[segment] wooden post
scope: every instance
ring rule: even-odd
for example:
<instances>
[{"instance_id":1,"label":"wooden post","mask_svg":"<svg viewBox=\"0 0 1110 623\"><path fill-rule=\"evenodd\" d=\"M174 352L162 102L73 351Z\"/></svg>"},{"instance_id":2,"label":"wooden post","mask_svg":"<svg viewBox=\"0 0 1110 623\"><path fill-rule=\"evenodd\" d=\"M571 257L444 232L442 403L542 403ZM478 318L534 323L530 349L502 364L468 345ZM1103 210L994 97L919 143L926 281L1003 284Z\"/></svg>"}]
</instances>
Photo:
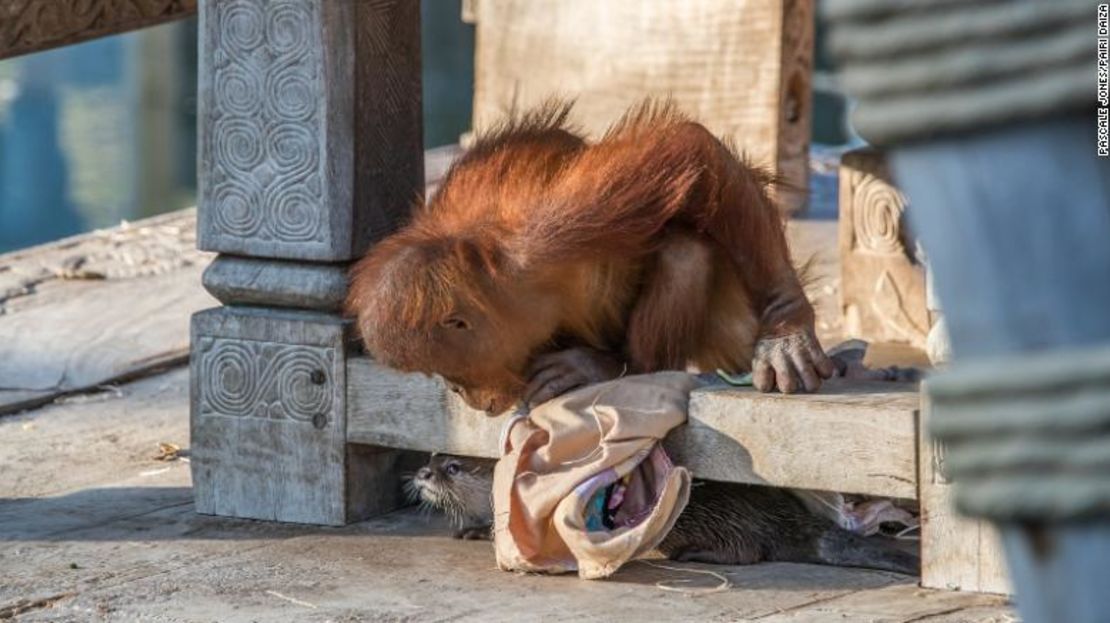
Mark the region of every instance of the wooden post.
<instances>
[{"instance_id":1,"label":"wooden post","mask_svg":"<svg viewBox=\"0 0 1110 623\"><path fill-rule=\"evenodd\" d=\"M1002 544L997 529L988 522L959 515L954 507L953 487L946 472L944 445L928 435L930 407L927 390L923 386L919 427L918 477L921 530L921 586L929 588L1008 594L1012 592L1004 559Z\"/></svg>"},{"instance_id":2,"label":"wooden post","mask_svg":"<svg viewBox=\"0 0 1110 623\"><path fill-rule=\"evenodd\" d=\"M464 17L477 23L475 71L474 126L479 129L501 121L509 111L525 109L555 95L574 99L573 123L596 138L628 108L648 96L673 99L680 108L735 145L754 161L784 178L791 187L803 191L807 187L811 108L810 91L814 36L814 0L685 0L681 2L646 2L642 0L563 0L554 3L529 0L472 0L464 6ZM779 200L786 212L800 211L804 203L805 192L787 192Z\"/></svg>"},{"instance_id":3,"label":"wooden post","mask_svg":"<svg viewBox=\"0 0 1110 623\"><path fill-rule=\"evenodd\" d=\"M360 2L321 0L202 0L200 7L200 203L198 247L221 253L203 277L206 288L226 305L194 315L192 326L192 461L197 512L305 523L340 524L389 507L394 452L348 451L346 428L346 362L350 348L349 323L336 314L345 292L347 262L361 255L372 242L393 230L423 189L418 3L406 1Z\"/></svg>"}]
</instances>

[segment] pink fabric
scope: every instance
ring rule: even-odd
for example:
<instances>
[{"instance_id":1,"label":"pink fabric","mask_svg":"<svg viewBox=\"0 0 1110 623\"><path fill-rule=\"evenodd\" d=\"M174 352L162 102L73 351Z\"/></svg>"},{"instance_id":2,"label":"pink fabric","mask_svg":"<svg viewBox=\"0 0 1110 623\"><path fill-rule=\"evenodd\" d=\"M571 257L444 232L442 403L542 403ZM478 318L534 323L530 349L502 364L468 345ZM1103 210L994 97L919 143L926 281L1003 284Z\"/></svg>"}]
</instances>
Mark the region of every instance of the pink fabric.
<instances>
[{"instance_id":1,"label":"pink fabric","mask_svg":"<svg viewBox=\"0 0 1110 623\"><path fill-rule=\"evenodd\" d=\"M689 392L697 383L692 375L668 372L624 378L581 389L536 407L527 418L513 418L507 425L502 458L496 466L494 478L494 534L498 566L505 570L557 573L577 571L581 577L589 579L610 576L624 563L650 551L663 539L689 500L690 476L686 469L672 465L659 443L670 429L685 422ZM618 504L611 499L613 529L586 530L587 505L594 494L627 476L631 476Z\"/></svg>"}]
</instances>

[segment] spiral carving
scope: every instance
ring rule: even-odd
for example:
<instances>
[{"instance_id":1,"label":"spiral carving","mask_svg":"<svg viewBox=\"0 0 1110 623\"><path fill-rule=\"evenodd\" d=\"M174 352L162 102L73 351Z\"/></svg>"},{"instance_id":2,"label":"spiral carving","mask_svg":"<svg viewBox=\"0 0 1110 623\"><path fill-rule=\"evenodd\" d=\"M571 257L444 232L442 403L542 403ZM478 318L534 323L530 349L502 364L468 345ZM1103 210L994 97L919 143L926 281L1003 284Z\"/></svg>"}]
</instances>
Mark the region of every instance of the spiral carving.
<instances>
[{"instance_id":1,"label":"spiral carving","mask_svg":"<svg viewBox=\"0 0 1110 623\"><path fill-rule=\"evenodd\" d=\"M311 117L315 110L317 104L312 84L306 76L283 72L267 76L266 92L270 115L290 121L302 121Z\"/></svg>"},{"instance_id":2,"label":"spiral carving","mask_svg":"<svg viewBox=\"0 0 1110 623\"><path fill-rule=\"evenodd\" d=\"M268 12L266 27L267 38L274 52L278 54L295 54L306 47L307 35L304 25L311 22L313 16L306 6L299 4L286 3L276 6Z\"/></svg>"},{"instance_id":3,"label":"spiral carving","mask_svg":"<svg viewBox=\"0 0 1110 623\"><path fill-rule=\"evenodd\" d=\"M217 157L220 161L237 170L244 171L253 171L256 166L260 164L263 156L263 147L261 143L262 131L256 122L248 118L232 117L225 117L216 124L215 132L223 138L217 145L218 150Z\"/></svg>"},{"instance_id":4,"label":"spiral carving","mask_svg":"<svg viewBox=\"0 0 1110 623\"><path fill-rule=\"evenodd\" d=\"M237 65L230 65L217 74L216 91L219 107L240 118L257 115L260 111L262 100L262 91L258 83L258 77L255 73L247 71Z\"/></svg>"},{"instance_id":5,"label":"spiral carving","mask_svg":"<svg viewBox=\"0 0 1110 623\"><path fill-rule=\"evenodd\" d=\"M262 44L264 35L263 26L263 12L260 6L252 2L231 0L223 2L223 13L220 19L223 39L220 43L224 49L252 49Z\"/></svg>"},{"instance_id":6,"label":"spiral carving","mask_svg":"<svg viewBox=\"0 0 1110 623\"><path fill-rule=\"evenodd\" d=\"M300 178L302 174L310 173L318 167L318 143L315 136L302 125L290 123L284 123L271 129L267 136L267 154L280 171L285 171L290 178Z\"/></svg>"},{"instance_id":7,"label":"spiral carving","mask_svg":"<svg viewBox=\"0 0 1110 623\"><path fill-rule=\"evenodd\" d=\"M244 236L257 233L262 225L263 213L255 208L261 200L261 196L256 187L251 184L224 182L217 187L214 192L212 209L217 223L221 230L242 232Z\"/></svg>"},{"instance_id":8,"label":"spiral carving","mask_svg":"<svg viewBox=\"0 0 1110 623\"><path fill-rule=\"evenodd\" d=\"M212 66L211 118L206 150L219 183L206 190L206 199L219 235L284 242L327 242L326 211L322 209L324 181L320 150L322 127L321 57L319 3L312 0L279 0L263 3L256 0L222 0L212 3L217 46L205 60Z\"/></svg>"},{"instance_id":9,"label":"spiral carving","mask_svg":"<svg viewBox=\"0 0 1110 623\"><path fill-rule=\"evenodd\" d=\"M853 227L859 251L880 255L902 255L906 253L902 239L902 217L907 202L904 196L891 185L872 175L862 174L857 181L852 209Z\"/></svg>"},{"instance_id":10,"label":"spiral carving","mask_svg":"<svg viewBox=\"0 0 1110 623\"><path fill-rule=\"evenodd\" d=\"M314 199L308 191L301 184L291 184L286 187L280 186L272 187L266 199L267 207L273 215L272 221L281 240L313 240L321 223L316 215L318 211Z\"/></svg>"},{"instance_id":11,"label":"spiral carving","mask_svg":"<svg viewBox=\"0 0 1110 623\"><path fill-rule=\"evenodd\" d=\"M332 370L335 354L332 349L252 340L204 337L200 341L200 370L201 377L199 402L201 414L234 417L259 417L285 419L308 423L319 422L321 414L326 422L331 415L334 389Z\"/></svg>"}]
</instances>

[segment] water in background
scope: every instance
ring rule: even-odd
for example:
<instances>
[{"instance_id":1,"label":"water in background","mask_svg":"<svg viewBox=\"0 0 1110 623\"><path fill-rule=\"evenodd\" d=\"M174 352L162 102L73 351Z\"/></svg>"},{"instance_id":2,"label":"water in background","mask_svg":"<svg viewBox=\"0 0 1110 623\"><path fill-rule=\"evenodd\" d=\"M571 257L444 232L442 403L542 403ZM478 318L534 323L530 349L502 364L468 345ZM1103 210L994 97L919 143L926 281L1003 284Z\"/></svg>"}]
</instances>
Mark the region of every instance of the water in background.
<instances>
[{"instance_id":1,"label":"water in background","mask_svg":"<svg viewBox=\"0 0 1110 623\"><path fill-rule=\"evenodd\" d=\"M0 250L15 248L190 205L194 201L195 171L195 23L185 22L0 61Z\"/></svg>"},{"instance_id":2,"label":"water in background","mask_svg":"<svg viewBox=\"0 0 1110 623\"><path fill-rule=\"evenodd\" d=\"M2 61L0 61L0 253L89 230L196 205L196 19L191 19ZM455 143L469 127L473 78L473 26L461 23L459 2L424 0L422 37L424 70L425 147Z\"/></svg>"}]
</instances>

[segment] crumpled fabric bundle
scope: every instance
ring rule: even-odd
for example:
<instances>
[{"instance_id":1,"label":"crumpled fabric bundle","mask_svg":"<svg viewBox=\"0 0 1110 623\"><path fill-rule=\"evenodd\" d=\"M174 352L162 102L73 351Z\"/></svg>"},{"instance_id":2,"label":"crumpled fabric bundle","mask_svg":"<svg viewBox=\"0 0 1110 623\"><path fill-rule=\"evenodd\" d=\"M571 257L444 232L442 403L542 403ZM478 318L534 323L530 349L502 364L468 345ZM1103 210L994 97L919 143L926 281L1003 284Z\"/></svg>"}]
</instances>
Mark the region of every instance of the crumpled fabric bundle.
<instances>
[{"instance_id":1,"label":"crumpled fabric bundle","mask_svg":"<svg viewBox=\"0 0 1110 623\"><path fill-rule=\"evenodd\" d=\"M502 436L503 454L494 472L494 537L497 563L501 570L553 573L577 572L584 579L605 578L625 563L649 552L666 536L689 500L691 476L685 468L673 465L659 444L668 432L686 421L688 394L699 382L687 373L669 372L623 378L583 388L555 399L509 421Z\"/></svg>"}]
</instances>

